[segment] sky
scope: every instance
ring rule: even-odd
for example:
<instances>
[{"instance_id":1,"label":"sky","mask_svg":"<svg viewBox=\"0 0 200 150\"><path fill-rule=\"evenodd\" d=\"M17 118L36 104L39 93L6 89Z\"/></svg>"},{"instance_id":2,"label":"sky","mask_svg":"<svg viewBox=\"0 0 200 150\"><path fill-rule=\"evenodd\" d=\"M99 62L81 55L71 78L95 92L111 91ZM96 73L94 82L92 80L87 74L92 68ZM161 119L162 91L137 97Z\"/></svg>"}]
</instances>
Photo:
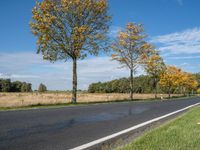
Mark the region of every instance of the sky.
<instances>
[{"instance_id":1,"label":"sky","mask_svg":"<svg viewBox=\"0 0 200 150\"><path fill-rule=\"evenodd\" d=\"M112 38L116 37L117 33L124 28L127 23L130 22L142 23L148 36L147 40L156 46L167 65L174 65L186 71L196 73L200 72L200 19L199 14L200 4L200 0L118 0L109 0L110 13L113 17L109 35ZM36 42L36 38L32 35L29 27L29 23L31 18L31 10L35 5L35 0L1 0L0 5L0 78L9 78L13 81L19 80L32 83L33 89L37 89L38 85L42 83L46 84L49 90L67 90L71 89L72 73L72 66L71 62L60 62L52 63L43 60L41 55L36 54L37 49ZM86 89L90 83L101 81L108 81L110 80L129 76L129 70L120 68L119 62L111 61L110 55L101 55L97 57L91 57L78 61L78 89ZM136 75L144 74L143 70L139 68Z\"/></svg>"}]
</instances>

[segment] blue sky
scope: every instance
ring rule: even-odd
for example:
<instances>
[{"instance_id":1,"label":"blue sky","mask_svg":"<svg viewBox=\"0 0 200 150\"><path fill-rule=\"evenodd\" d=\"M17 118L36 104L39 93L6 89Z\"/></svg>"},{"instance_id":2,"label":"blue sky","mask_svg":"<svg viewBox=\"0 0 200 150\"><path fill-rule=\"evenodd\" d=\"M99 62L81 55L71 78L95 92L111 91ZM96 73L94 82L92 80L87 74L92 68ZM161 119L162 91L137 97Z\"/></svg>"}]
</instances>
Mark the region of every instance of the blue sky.
<instances>
[{"instance_id":1,"label":"blue sky","mask_svg":"<svg viewBox=\"0 0 200 150\"><path fill-rule=\"evenodd\" d=\"M117 32L126 25L127 22L134 22L144 24L145 30L148 35L148 40L157 46L166 63L171 65L175 65L189 72L200 72L200 19L199 17L200 1L198 0L119 0L109 0L110 9L110 13L113 17L112 24L110 32L110 36L115 37ZM29 23L31 16L31 9L35 4L34 0L1 0L0 3L0 42L0 78L10 78L13 80L18 80L32 82L34 90L41 82L45 84L51 89L59 89L57 90L71 89L71 62L59 62L52 64L46 61L43 61L41 56L36 54L36 40L31 33L29 27ZM108 56L103 55L98 57L94 57L79 61L78 71L79 77L79 88L84 89L92 82L105 81L129 75L129 71L125 69L118 69L119 64L110 60ZM144 72L140 69L138 69L138 75Z\"/></svg>"}]
</instances>

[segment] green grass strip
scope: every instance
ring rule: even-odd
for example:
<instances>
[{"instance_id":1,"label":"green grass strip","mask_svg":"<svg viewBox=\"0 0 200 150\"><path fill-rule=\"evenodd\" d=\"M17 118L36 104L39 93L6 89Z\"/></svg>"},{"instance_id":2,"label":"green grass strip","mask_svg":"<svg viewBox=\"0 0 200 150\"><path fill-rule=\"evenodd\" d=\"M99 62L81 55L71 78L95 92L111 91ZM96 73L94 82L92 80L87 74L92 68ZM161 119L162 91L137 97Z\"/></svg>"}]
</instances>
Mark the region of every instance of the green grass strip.
<instances>
[{"instance_id":1,"label":"green grass strip","mask_svg":"<svg viewBox=\"0 0 200 150\"><path fill-rule=\"evenodd\" d=\"M198 107L189 111L189 112L182 116L169 123L151 131L145 134L131 143L122 148L119 149L122 150L199 150L200 148L200 107Z\"/></svg>"}]
</instances>

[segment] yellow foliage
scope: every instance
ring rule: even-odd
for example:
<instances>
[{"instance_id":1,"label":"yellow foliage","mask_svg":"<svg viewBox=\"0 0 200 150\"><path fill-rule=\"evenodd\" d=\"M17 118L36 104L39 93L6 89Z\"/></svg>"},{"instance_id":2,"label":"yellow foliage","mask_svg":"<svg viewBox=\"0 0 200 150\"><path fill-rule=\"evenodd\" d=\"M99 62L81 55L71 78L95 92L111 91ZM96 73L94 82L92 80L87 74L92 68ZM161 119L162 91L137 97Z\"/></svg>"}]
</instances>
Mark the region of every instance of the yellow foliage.
<instances>
[{"instance_id":1,"label":"yellow foliage","mask_svg":"<svg viewBox=\"0 0 200 150\"><path fill-rule=\"evenodd\" d=\"M84 2L81 0L60 0L60 3L53 0L44 0L36 2L36 6L32 10L32 19L30 23L30 26L34 35L37 36L38 41L37 42L39 49L38 51L43 53L43 55L50 55L53 57L58 57L66 60L66 57L75 58L84 58L88 53L96 55L100 49L107 41L105 40L107 36L106 33L108 32L110 17L107 13L108 13L108 5L107 0L84 0Z\"/></svg>"},{"instance_id":2,"label":"yellow foliage","mask_svg":"<svg viewBox=\"0 0 200 150\"><path fill-rule=\"evenodd\" d=\"M142 57L142 61L145 67L146 72L152 77L155 79L155 78L159 78L159 76L163 73L166 68L165 64L164 64L163 60L159 54L154 50L153 51L152 47L150 47L151 49L145 53L143 53Z\"/></svg>"},{"instance_id":3,"label":"yellow foliage","mask_svg":"<svg viewBox=\"0 0 200 150\"><path fill-rule=\"evenodd\" d=\"M160 86L163 87L170 89L183 88L187 90L188 92L192 90L196 89L196 88L198 85L198 83L195 78L191 73L184 72L180 69L179 69L174 66L168 66L166 70L160 77Z\"/></svg>"},{"instance_id":4,"label":"yellow foliage","mask_svg":"<svg viewBox=\"0 0 200 150\"><path fill-rule=\"evenodd\" d=\"M125 66L132 70L133 70L138 67L136 67L141 61L141 56L145 48L146 48L144 44L142 43L145 43L144 40L143 26L139 24L133 23L128 23L126 26L125 30L119 32L118 35L117 39L111 47L113 49L113 53L112 57L113 59L118 61Z\"/></svg>"}]
</instances>

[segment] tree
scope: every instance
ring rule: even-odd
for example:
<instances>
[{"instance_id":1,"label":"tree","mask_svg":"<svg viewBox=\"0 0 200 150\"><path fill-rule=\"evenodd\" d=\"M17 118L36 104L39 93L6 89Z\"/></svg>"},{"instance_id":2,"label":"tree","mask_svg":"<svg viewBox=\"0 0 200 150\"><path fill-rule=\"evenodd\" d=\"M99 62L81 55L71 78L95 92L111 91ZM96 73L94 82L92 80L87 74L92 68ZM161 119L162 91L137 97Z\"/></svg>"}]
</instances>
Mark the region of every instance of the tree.
<instances>
[{"instance_id":1,"label":"tree","mask_svg":"<svg viewBox=\"0 0 200 150\"><path fill-rule=\"evenodd\" d=\"M32 85L29 83L23 82L21 86L21 92L32 92Z\"/></svg>"},{"instance_id":2,"label":"tree","mask_svg":"<svg viewBox=\"0 0 200 150\"><path fill-rule=\"evenodd\" d=\"M22 82L18 81L14 81L16 82L12 82L11 91L14 92L21 92Z\"/></svg>"},{"instance_id":3,"label":"tree","mask_svg":"<svg viewBox=\"0 0 200 150\"><path fill-rule=\"evenodd\" d=\"M174 66L168 66L166 70L161 76L160 83L161 87L163 87L167 89L170 98L170 93L171 95L172 91L177 91L175 90L179 89L179 92L182 93L186 94L186 93L190 94L191 93L198 88L198 83L195 77L196 76L192 74L187 72L184 72L180 69L179 69Z\"/></svg>"},{"instance_id":4,"label":"tree","mask_svg":"<svg viewBox=\"0 0 200 150\"><path fill-rule=\"evenodd\" d=\"M94 55L98 55L100 50L107 50L108 46L108 42L107 35L111 18L108 14L108 5L107 0L84 0L84 2L81 0L44 0L41 2L37 2L37 6L33 8L32 13L33 13L32 20L30 24L33 33L38 39L37 43L38 45L38 53L43 53L43 58L52 62L59 60L67 60L71 59L73 63L73 81L72 102L76 104L77 98L77 60L85 58L89 54Z\"/></svg>"},{"instance_id":5,"label":"tree","mask_svg":"<svg viewBox=\"0 0 200 150\"><path fill-rule=\"evenodd\" d=\"M141 62L141 57L144 49L149 49L152 47L144 41L144 39L146 36L144 34L144 30L142 25L133 23L128 23L126 26L126 27L125 31L120 31L116 41L113 43L112 48L113 50L112 59L115 60L119 61L122 65L122 67L127 67L130 71L130 98L132 101L133 97L133 74L135 73L138 66Z\"/></svg>"},{"instance_id":6,"label":"tree","mask_svg":"<svg viewBox=\"0 0 200 150\"><path fill-rule=\"evenodd\" d=\"M197 94L200 94L200 88L197 89Z\"/></svg>"},{"instance_id":7,"label":"tree","mask_svg":"<svg viewBox=\"0 0 200 150\"><path fill-rule=\"evenodd\" d=\"M23 83L19 81L10 82L12 81L9 79L0 79L0 92L31 92L32 90L32 85L29 83L23 82Z\"/></svg>"},{"instance_id":8,"label":"tree","mask_svg":"<svg viewBox=\"0 0 200 150\"><path fill-rule=\"evenodd\" d=\"M0 92L2 92L2 79L0 79Z\"/></svg>"},{"instance_id":9,"label":"tree","mask_svg":"<svg viewBox=\"0 0 200 150\"><path fill-rule=\"evenodd\" d=\"M160 79L161 74L163 73L166 68L166 67L163 60L160 55L159 55L157 51L154 50L150 53L153 53L149 56L145 57L144 62L145 69L148 74L149 74L152 79L153 82L152 83L155 95L155 98L157 98L157 86Z\"/></svg>"},{"instance_id":10,"label":"tree","mask_svg":"<svg viewBox=\"0 0 200 150\"><path fill-rule=\"evenodd\" d=\"M166 89L168 94L169 99L171 96L172 90L177 88L180 84L180 80L182 80L180 76L182 75L181 69L179 69L174 66L167 66L167 67L164 73L161 74L160 79L160 83L159 81L160 86Z\"/></svg>"},{"instance_id":11,"label":"tree","mask_svg":"<svg viewBox=\"0 0 200 150\"><path fill-rule=\"evenodd\" d=\"M39 86L38 91L41 92L46 92L47 91L47 87L43 84L41 83Z\"/></svg>"},{"instance_id":12,"label":"tree","mask_svg":"<svg viewBox=\"0 0 200 150\"><path fill-rule=\"evenodd\" d=\"M28 83L27 84L27 92L32 92L32 84Z\"/></svg>"},{"instance_id":13,"label":"tree","mask_svg":"<svg viewBox=\"0 0 200 150\"><path fill-rule=\"evenodd\" d=\"M194 74L194 75L198 83L198 88L200 88L200 73L198 73Z\"/></svg>"},{"instance_id":14,"label":"tree","mask_svg":"<svg viewBox=\"0 0 200 150\"><path fill-rule=\"evenodd\" d=\"M26 84L27 83L23 82L21 88L21 92L26 92Z\"/></svg>"},{"instance_id":15,"label":"tree","mask_svg":"<svg viewBox=\"0 0 200 150\"><path fill-rule=\"evenodd\" d=\"M190 73L184 72L183 76L184 78L183 83L182 81L182 86L185 87L185 88L189 95L191 92L193 95L194 90L196 90L198 86L198 83L194 75Z\"/></svg>"},{"instance_id":16,"label":"tree","mask_svg":"<svg viewBox=\"0 0 200 150\"><path fill-rule=\"evenodd\" d=\"M4 92L10 92L11 88L11 80L9 79L5 79L1 80L1 91Z\"/></svg>"},{"instance_id":17,"label":"tree","mask_svg":"<svg viewBox=\"0 0 200 150\"><path fill-rule=\"evenodd\" d=\"M111 93L129 93L130 91L129 84L130 86L130 79L128 78L119 78L121 79L117 79L106 82L100 83L102 82L94 83L90 84L88 88L88 92L93 93L106 93L104 92ZM151 78L149 76L145 75L141 75L137 77L134 77L134 84L133 91L136 93L149 93L153 92L151 87L150 82Z\"/></svg>"}]
</instances>

